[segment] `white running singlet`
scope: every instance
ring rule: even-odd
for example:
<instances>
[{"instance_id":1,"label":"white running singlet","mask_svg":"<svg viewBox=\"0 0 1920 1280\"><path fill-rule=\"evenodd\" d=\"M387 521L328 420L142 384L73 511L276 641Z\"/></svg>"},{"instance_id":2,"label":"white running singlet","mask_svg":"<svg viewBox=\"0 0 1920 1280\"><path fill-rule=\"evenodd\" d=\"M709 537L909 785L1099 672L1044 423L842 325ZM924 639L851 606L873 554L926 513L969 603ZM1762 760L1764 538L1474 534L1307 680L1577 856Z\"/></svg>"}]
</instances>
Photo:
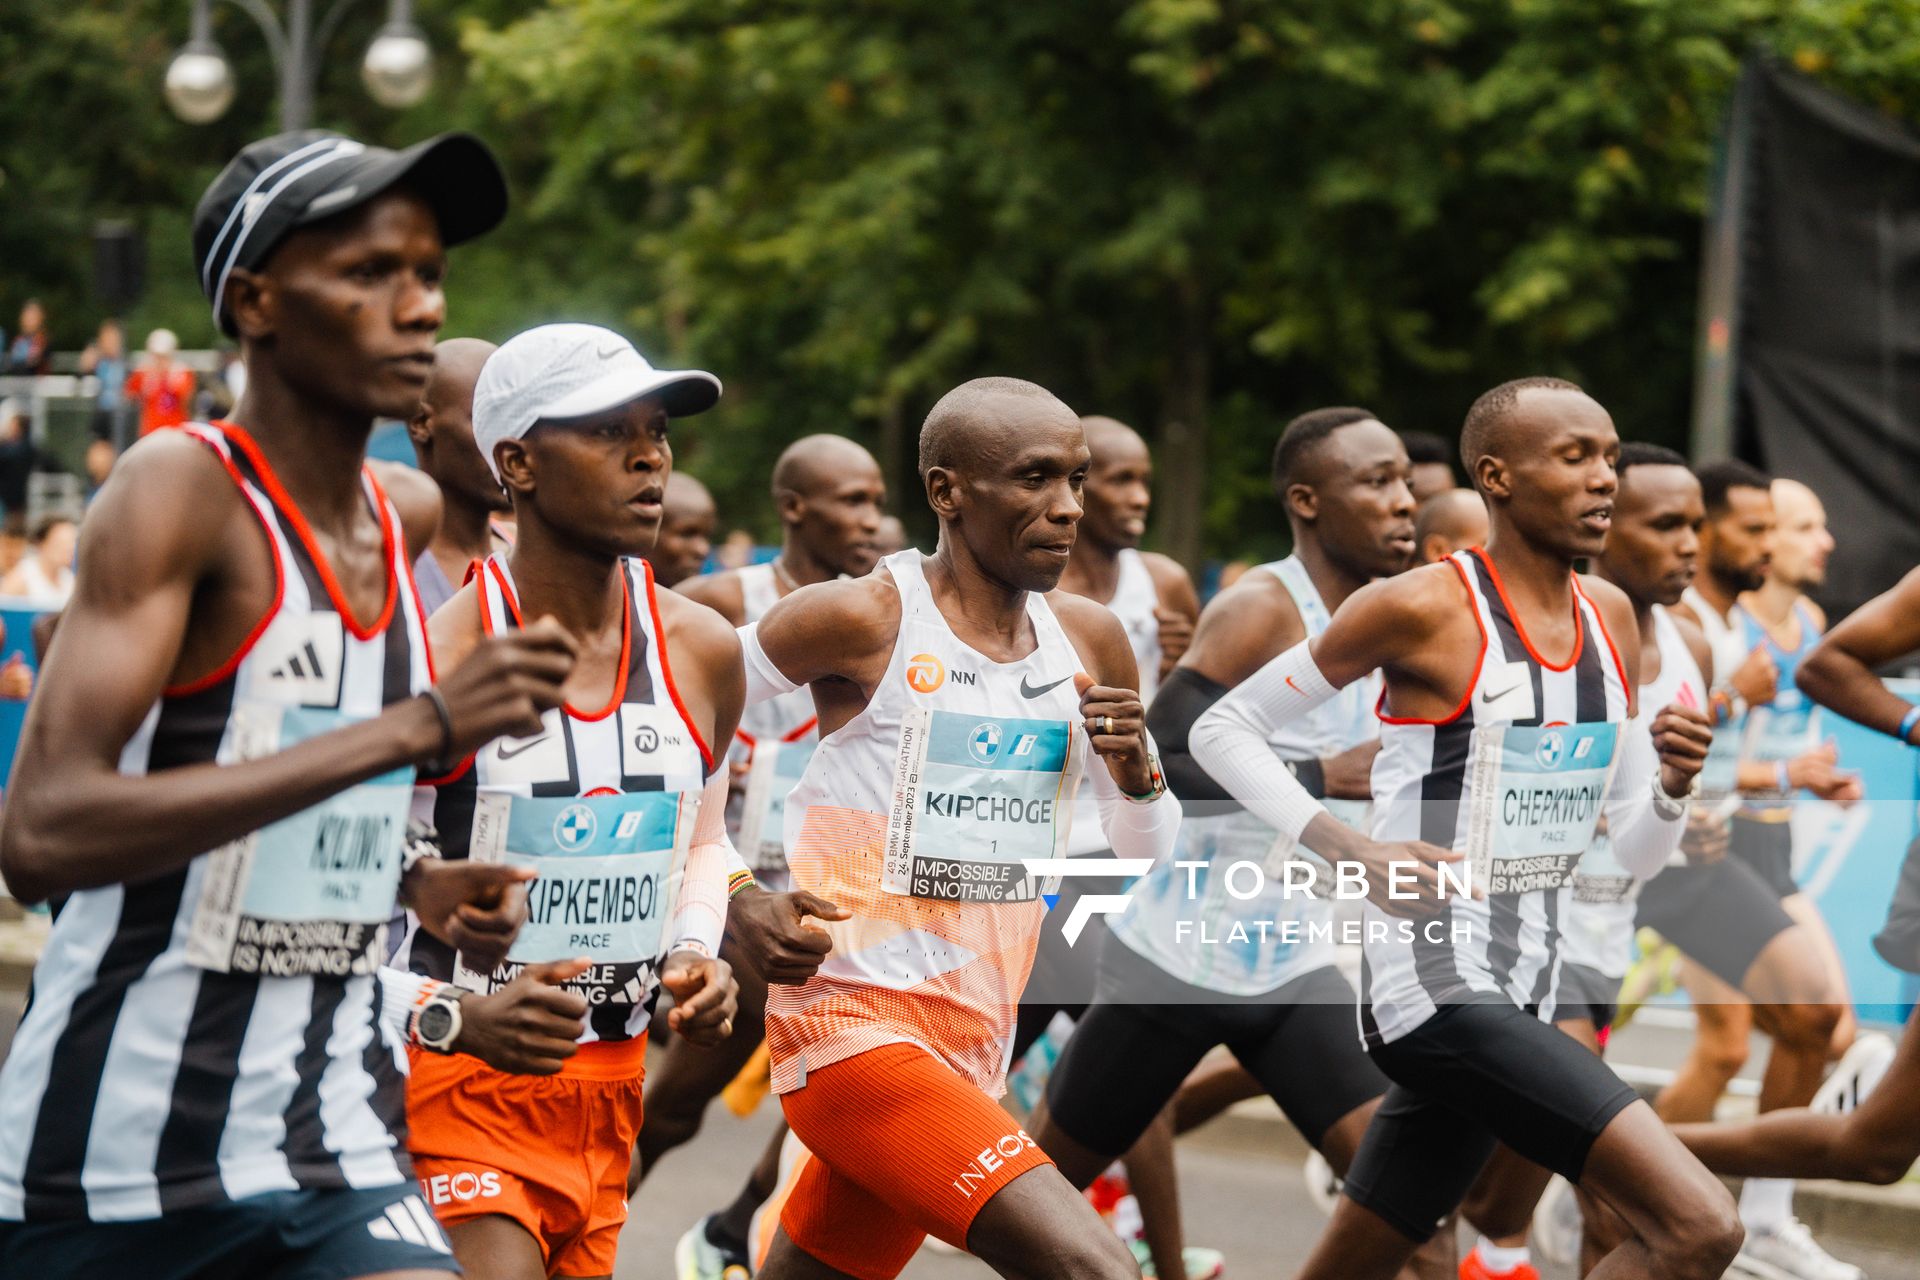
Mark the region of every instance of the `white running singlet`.
<instances>
[{"instance_id":1,"label":"white running singlet","mask_svg":"<svg viewBox=\"0 0 1920 1280\"><path fill-rule=\"evenodd\" d=\"M596 963L566 987L590 1002L582 1043L626 1041L646 1032L686 860L688 841L705 781L708 748L682 710L662 641L651 569L643 559L625 561L627 604L619 675L607 704L599 709L555 708L546 712L540 733L524 738L502 737L484 747L453 777L415 789L415 815L431 821L441 837L443 856L509 862L539 869L528 890L528 917L504 963L489 975L459 964L453 949L409 920L409 934L394 964L486 994L512 981L525 965L585 956ZM483 631L490 636L521 627L517 593L504 556L486 559L477 580Z\"/></svg>"},{"instance_id":2,"label":"white running singlet","mask_svg":"<svg viewBox=\"0 0 1920 1280\"><path fill-rule=\"evenodd\" d=\"M803 688L749 705L743 711L735 742L736 756L749 766L743 795L730 814L729 830L744 861L763 885L778 891L787 881L784 813L789 793L804 772L818 744L817 715L810 690ZM780 598L772 563L749 565L738 571L746 626L757 623Z\"/></svg>"},{"instance_id":3,"label":"white running singlet","mask_svg":"<svg viewBox=\"0 0 1920 1280\"><path fill-rule=\"evenodd\" d=\"M1119 574L1114 596L1105 604L1125 629L1138 666L1142 706L1149 705L1157 688L1162 652L1159 640L1159 624L1156 612L1160 605L1156 584L1141 552L1127 547L1118 553ZM1108 848L1100 822L1097 803L1091 788L1080 789L1068 851L1069 857L1104 852Z\"/></svg>"},{"instance_id":4,"label":"white running singlet","mask_svg":"<svg viewBox=\"0 0 1920 1280\"><path fill-rule=\"evenodd\" d=\"M825 923L834 948L815 976L802 985L771 987L766 1015L774 1089L783 1094L804 1086L806 1072L889 1043L916 1043L993 1097L1002 1092L1017 1003L1029 975L1045 909L1040 883L1026 873L1022 859L1063 857L1074 789L1089 748L1072 677L1085 665L1042 595L1029 594L1026 608L1038 641L1031 656L997 663L956 638L931 595L917 550L908 549L881 562L900 594L900 626L887 670L864 710L822 741L785 810L792 883L851 910L851 920Z\"/></svg>"},{"instance_id":5,"label":"white running singlet","mask_svg":"<svg viewBox=\"0 0 1920 1280\"><path fill-rule=\"evenodd\" d=\"M397 894L412 769L374 778L151 879L74 892L61 903L0 1083L0 1219L131 1221L280 1190L392 1186L413 1176L406 1152L401 1049L382 1022L378 971ZM432 684L431 664L397 514L367 470L364 490L383 532L387 585L382 611L364 628L354 617L304 520L255 444L237 425L182 427L217 455L265 532L277 581L273 606L237 654L207 678L164 691L124 749L118 767L127 776L266 756L333 729L374 717Z\"/></svg>"},{"instance_id":6,"label":"white running singlet","mask_svg":"<svg viewBox=\"0 0 1920 1280\"><path fill-rule=\"evenodd\" d=\"M1394 918L1367 901L1360 1029L1370 1046L1392 1041L1424 1023L1440 1007L1481 993L1499 995L1551 1022L1557 987L1562 930L1576 864L1589 845L1608 796L1629 700L1623 666L1598 610L1573 578L1577 631L1573 654L1562 667L1551 666L1534 652L1488 558L1477 547L1448 558L1468 591L1483 640L1467 694L1451 716L1437 721L1395 717L1380 703L1382 747L1372 773L1375 840L1418 840L1467 853L1472 887L1487 892L1484 901L1453 894L1437 914L1417 921Z\"/></svg>"},{"instance_id":7,"label":"white running singlet","mask_svg":"<svg viewBox=\"0 0 1920 1280\"><path fill-rule=\"evenodd\" d=\"M1637 900L1643 882L1631 876L1615 857L1603 823L1575 871L1572 895L1567 909L1562 950L1563 962L1585 966L1611 979L1624 979L1633 962ZM1656 640L1660 654L1659 676L1639 689L1639 715L1629 724L1644 729L1663 708L1675 704L1705 710L1708 688L1693 655L1666 608L1657 604L1652 607Z\"/></svg>"},{"instance_id":8,"label":"white running singlet","mask_svg":"<svg viewBox=\"0 0 1920 1280\"><path fill-rule=\"evenodd\" d=\"M1111 922L1112 933L1136 952L1185 983L1234 996L1262 995L1335 960L1332 903L1325 898L1285 893L1279 870L1266 864L1277 833L1244 808L1235 812L1183 818L1178 853L1131 886L1133 900L1125 914ZM1379 735L1373 712L1382 684L1377 673L1346 687L1334 698L1269 736L1268 745L1284 761L1330 757ZM1294 555L1249 571L1272 573L1293 597L1309 639L1324 633L1331 616L1304 565ZM1364 832L1367 803L1332 799L1324 802L1335 817ZM1265 888L1244 901L1229 894L1228 883L1243 894L1261 881L1250 868L1229 871L1234 862L1258 864ZM1207 866L1191 870L1195 892L1189 897L1189 869L1176 866L1175 861L1203 861Z\"/></svg>"}]
</instances>

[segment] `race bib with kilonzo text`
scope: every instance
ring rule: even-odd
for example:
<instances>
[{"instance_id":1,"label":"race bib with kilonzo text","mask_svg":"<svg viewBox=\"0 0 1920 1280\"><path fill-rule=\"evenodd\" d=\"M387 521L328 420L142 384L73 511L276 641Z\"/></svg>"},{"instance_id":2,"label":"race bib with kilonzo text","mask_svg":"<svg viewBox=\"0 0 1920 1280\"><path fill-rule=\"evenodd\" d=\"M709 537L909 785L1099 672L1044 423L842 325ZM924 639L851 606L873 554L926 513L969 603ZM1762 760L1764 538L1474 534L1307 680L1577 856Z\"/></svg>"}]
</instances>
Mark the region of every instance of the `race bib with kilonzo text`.
<instances>
[{"instance_id":1,"label":"race bib with kilonzo text","mask_svg":"<svg viewBox=\"0 0 1920 1280\"><path fill-rule=\"evenodd\" d=\"M992 903L1032 901L1041 895L1041 883L1025 870L1024 860L1063 857L1071 820L1071 802L1081 765L1071 721L982 716L916 707L904 714L887 832L882 887L888 893L942 901Z\"/></svg>"},{"instance_id":2,"label":"race bib with kilonzo text","mask_svg":"<svg viewBox=\"0 0 1920 1280\"><path fill-rule=\"evenodd\" d=\"M384 955L386 924L394 912L414 772L409 767L381 775L211 851L189 926L186 954L191 963L207 970L275 976L349 977L374 972ZM231 740L239 760L260 759L356 721L334 709L249 700L236 703L230 721Z\"/></svg>"}]
</instances>

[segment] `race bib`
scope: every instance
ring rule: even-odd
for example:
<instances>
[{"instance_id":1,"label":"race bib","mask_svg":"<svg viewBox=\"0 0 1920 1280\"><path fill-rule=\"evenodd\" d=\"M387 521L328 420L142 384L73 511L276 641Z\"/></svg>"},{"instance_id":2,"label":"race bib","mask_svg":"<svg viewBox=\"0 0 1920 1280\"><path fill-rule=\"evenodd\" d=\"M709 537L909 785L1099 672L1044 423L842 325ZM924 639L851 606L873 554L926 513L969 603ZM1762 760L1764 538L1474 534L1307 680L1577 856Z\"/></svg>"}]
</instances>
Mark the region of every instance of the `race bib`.
<instances>
[{"instance_id":1,"label":"race bib","mask_svg":"<svg viewBox=\"0 0 1920 1280\"><path fill-rule=\"evenodd\" d=\"M1067 721L986 717L913 707L903 718L881 887L892 894L954 902L1011 902L1035 900L1041 893L1040 882L1026 872L1024 859L1063 856L1071 820L1071 802L1081 763L1074 750L1073 724Z\"/></svg>"},{"instance_id":2,"label":"race bib","mask_svg":"<svg viewBox=\"0 0 1920 1280\"><path fill-rule=\"evenodd\" d=\"M739 837L739 851L754 872L785 872L784 816L787 798L804 773L818 745L812 737L798 742L784 743L772 738L755 744L745 785Z\"/></svg>"},{"instance_id":3,"label":"race bib","mask_svg":"<svg viewBox=\"0 0 1920 1280\"><path fill-rule=\"evenodd\" d=\"M204 969L269 976L349 976L374 972L384 955L386 922L393 916L414 773L411 768L386 773L210 852L189 928L186 953L189 962ZM239 760L259 759L354 722L334 709L249 700L235 705L230 730Z\"/></svg>"},{"instance_id":4,"label":"race bib","mask_svg":"<svg viewBox=\"0 0 1920 1280\"><path fill-rule=\"evenodd\" d=\"M1541 727L1506 724L1484 725L1474 730L1468 776L1471 798L1466 849L1474 883L1491 895L1509 895L1562 888L1569 883L1583 853L1590 847L1602 810L1616 753L1619 726L1610 722Z\"/></svg>"},{"instance_id":5,"label":"race bib","mask_svg":"<svg viewBox=\"0 0 1920 1280\"><path fill-rule=\"evenodd\" d=\"M596 1005L643 1002L650 994L698 797L676 792L641 792L582 797L532 797L482 789L476 797L469 857L535 868L539 875L528 885L528 914L502 966L484 975L457 961L454 981L470 990L493 991L513 980L525 965L583 956L595 961L593 970L569 985Z\"/></svg>"},{"instance_id":6,"label":"race bib","mask_svg":"<svg viewBox=\"0 0 1920 1280\"><path fill-rule=\"evenodd\" d=\"M1639 881L1627 871L1614 854L1604 813L1598 822L1590 845L1576 867L1572 881L1575 901L1591 905L1617 905L1636 900Z\"/></svg>"}]
</instances>

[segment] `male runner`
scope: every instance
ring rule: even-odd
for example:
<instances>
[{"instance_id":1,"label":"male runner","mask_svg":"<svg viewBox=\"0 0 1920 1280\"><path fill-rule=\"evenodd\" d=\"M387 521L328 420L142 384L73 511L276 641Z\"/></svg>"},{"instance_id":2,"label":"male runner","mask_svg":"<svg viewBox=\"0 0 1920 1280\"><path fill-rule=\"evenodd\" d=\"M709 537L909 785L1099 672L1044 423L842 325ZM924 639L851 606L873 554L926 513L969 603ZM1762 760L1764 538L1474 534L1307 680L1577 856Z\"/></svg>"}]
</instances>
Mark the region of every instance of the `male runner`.
<instances>
[{"instance_id":1,"label":"male runner","mask_svg":"<svg viewBox=\"0 0 1920 1280\"><path fill-rule=\"evenodd\" d=\"M1453 464L1455 449L1449 441L1435 433L1420 431L1399 432L1412 466L1411 492L1417 505L1440 493L1460 488Z\"/></svg>"},{"instance_id":2,"label":"male runner","mask_svg":"<svg viewBox=\"0 0 1920 1280\"><path fill-rule=\"evenodd\" d=\"M1615 467L1618 485L1605 551L1594 564L1599 575L1619 588L1632 604L1641 639L1641 707L1706 706L1712 671L1709 649L1699 628L1669 613L1696 574L1699 531L1706 518L1699 483L1680 454L1653 444L1624 443ZM1619 989L1633 961L1636 903L1643 882L1621 866L1601 833L1576 867L1562 929L1561 1001L1555 1025L1594 1053L1602 1053L1616 1011ZM1476 1247L1461 1261L1462 1280L1539 1280L1528 1250L1529 1224L1551 1174L1502 1146L1485 1169L1463 1207L1463 1216L1482 1232ZM1618 1243L1618 1223L1582 1196L1582 1240L1569 1242L1569 1255L1577 1248L1584 1274ZM1761 915L1771 906L1763 897L1745 906Z\"/></svg>"},{"instance_id":3,"label":"male runner","mask_svg":"<svg viewBox=\"0 0 1920 1280\"><path fill-rule=\"evenodd\" d=\"M1851 1041L1854 1030L1838 956L1816 907L1798 891L1791 874L1791 818L1794 792L1802 789L1846 805L1859 798L1858 777L1838 771L1833 747L1820 738L1817 718L1793 685L1794 669L1816 641L1823 620L1804 600L1803 589L1821 582L1831 542L1816 498L1797 484L1779 487L1743 464L1720 464L1701 469L1709 506L1702 546L1707 570L1687 600L1715 647L1718 669L1751 662L1769 677L1722 730L1718 761L1702 785L1723 794L1730 774L1742 795L1731 826L1730 857L1755 871L1799 928L1786 958L1799 1000L1747 1002L1743 985L1695 955L1682 969L1698 1026L1693 1050L1657 1104L1668 1121L1710 1119L1719 1097L1745 1063L1755 1022L1775 1038L1760 1099L1761 1111L1805 1105L1812 1099L1827 1065ZM1748 1235L1737 1269L1770 1280L1858 1280L1859 1270L1830 1258L1792 1214L1792 1184L1757 1178L1741 1188L1741 1211ZM1668 913L1668 923L1707 944L1670 899L1652 897L1645 911ZM1752 940L1754 920L1777 924L1775 916L1747 914L1724 938L1731 945ZM1784 522L1775 494L1788 502L1791 528ZM1725 592L1736 584L1744 594L1730 600ZM1753 609L1771 614L1771 629Z\"/></svg>"},{"instance_id":4,"label":"male runner","mask_svg":"<svg viewBox=\"0 0 1920 1280\"><path fill-rule=\"evenodd\" d=\"M1572 563L1601 553L1611 523L1618 439L1607 413L1573 384L1532 377L1492 389L1468 411L1461 451L1493 522L1487 547L1362 588L1342 605L1319 638L1288 650L1223 698L1195 724L1190 745L1201 767L1279 832L1275 856L1303 846L1331 863L1357 863L1367 885L1361 1028L1372 1059L1395 1083L1368 1128L1329 1226L1301 1274L1310 1277L1391 1277L1465 1194L1497 1140L1591 1190L1625 1221L1630 1236L1594 1273L1606 1276L1717 1277L1738 1249L1740 1231L1730 1198L1601 1061L1549 1026L1561 1000L1559 941L1574 872L1604 812L1616 859L1630 874L1647 875L1679 845L1692 783L1711 737L1703 713L1672 705L1632 722L1642 647L1631 604L1611 583L1575 578ZM1371 772L1374 840L1338 823L1266 747L1267 741L1378 668L1385 675L1380 750ZM1475 897L1451 888L1463 871Z\"/></svg>"},{"instance_id":5,"label":"male runner","mask_svg":"<svg viewBox=\"0 0 1920 1280\"><path fill-rule=\"evenodd\" d=\"M742 634L750 680L782 691L812 685L823 741L787 806L788 860L795 883L847 907L851 918L826 924L835 949L814 979L771 991L767 1018L774 1082L795 1135L812 1154L793 1185L763 1277L895 1277L928 1233L979 1256L1003 1276L1137 1277L1135 1259L993 1098L1001 1092L1017 1007L1044 914L1042 866L1065 853L1065 813L1083 765L1115 853L1147 864L1169 853L1181 813L1154 764L1126 629L1102 606L1054 590L1070 559L1090 457L1078 417L1043 388L1010 378L963 383L932 408L920 435L920 469L942 533L934 556L901 551L865 579L803 587Z\"/></svg>"},{"instance_id":6,"label":"male runner","mask_svg":"<svg viewBox=\"0 0 1920 1280\"><path fill-rule=\"evenodd\" d=\"M1055 1068L1033 1133L1071 1181L1083 1187L1147 1128L1206 1053L1224 1043L1338 1173L1345 1173L1387 1085L1353 1034L1354 990L1336 967L1330 900L1284 897L1278 876L1242 899L1248 879L1232 863L1262 864L1275 832L1237 806L1188 753L1190 726L1236 684L1301 640L1321 633L1332 611L1361 586L1404 569L1414 545L1407 458L1399 438L1365 409L1328 407L1289 422L1273 455L1274 486L1287 509L1295 549L1289 558L1250 571L1206 607L1192 646L1163 686L1148 721L1164 748L1169 783L1187 812L1178 861L1158 867L1132 888L1132 902L1100 956L1098 993ZM1266 743L1268 750L1358 822L1369 796L1368 772L1378 741L1373 706L1378 681L1361 681L1306 722ZM1446 1274L1452 1251L1442 1244L1436 1274Z\"/></svg>"},{"instance_id":7,"label":"male runner","mask_svg":"<svg viewBox=\"0 0 1920 1280\"><path fill-rule=\"evenodd\" d=\"M1859 1080L1859 1105L1832 1115L1804 1109L1775 1110L1742 1124L1681 1124L1674 1131L1711 1169L1729 1174L1768 1178L1835 1178L1887 1184L1902 1179L1920 1157L1920 1038L1911 1022L1877 1087L1871 1077ZM1872 672L1920 648L1920 570L1914 570L1889 591L1861 607L1833 629L1800 665L1796 683L1804 694L1833 711L1912 745L1920 745L1920 709L1893 692ZM1875 941L1885 955L1890 933L1912 926L1889 916L1887 930Z\"/></svg>"},{"instance_id":8,"label":"male runner","mask_svg":"<svg viewBox=\"0 0 1920 1280\"><path fill-rule=\"evenodd\" d=\"M818 742L813 698L803 690L751 703L742 715L734 755L745 781L732 805L729 824L756 883L739 886L738 911L777 912L805 949L771 973L734 956L735 925L725 951L741 986L739 1031L715 1052L668 1045L647 1087L648 1124L642 1132L631 1183L636 1188L657 1160L698 1133L706 1107L753 1058L763 1043L767 982L797 982L809 977L830 944L824 931L799 925L804 914L821 920L844 919L844 913L810 894L787 895L783 814L788 792L800 777ZM802 586L870 573L877 561L876 540L886 493L878 464L862 446L843 437L818 433L790 444L777 459L771 479L773 501L782 523L782 548L773 561L694 579L681 585L682 593L717 610L737 627L755 623L781 598ZM733 1204L694 1223L675 1250L680 1280L716 1277L728 1266L745 1266L747 1232L754 1209L773 1192L782 1133L775 1133Z\"/></svg>"},{"instance_id":9,"label":"male runner","mask_svg":"<svg viewBox=\"0 0 1920 1280\"><path fill-rule=\"evenodd\" d=\"M667 479L660 533L646 557L659 587L674 588L701 573L710 554L717 521L717 507L707 487L690 473L675 471Z\"/></svg>"},{"instance_id":10,"label":"male runner","mask_svg":"<svg viewBox=\"0 0 1920 1280\"><path fill-rule=\"evenodd\" d=\"M580 1049L550 1079L507 1076L430 1040L416 1054L407 1092L414 1160L467 1275L485 1280L534 1280L551 1275L611 1276L626 1211L626 1168L640 1120L647 1024L657 986L675 995L670 1024L683 1040L710 1045L731 1032L734 984L718 953L726 909L725 767L709 745L730 739L744 692L733 628L707 608L657 589L639 556L658 530L670 461L669 421L711 408L721 388L709 373L656 370L622 337L598 326L554 323L517 335L488 357L474 389L474 436L484 459L513 500L518 537L510 554L492 556L432 621L436 649L457 660L488 636L514 633L528 616L555 620L579 647L564 699L532 733L495 742L422 791L416 807L433 819L449 857L537 869L528 926L498 968L416 934L403 950L414 970L482 992L507 987L523 969L581 958L593 966L568 984L590 1007Z\"/></svg>"},{"instance_id":11,"label":"male runner","mask_svg":"<svg viewBox=\"0 0 1920 1280\"><path fill-rule=\"evenodd\" d=\"M490 528L493 516L511 510L508 500L474 442L472 415L473 389L481 368L496 345L475 338L453 338L436 345L432 372L419 406L406 420L419 468L439 486L442 516L430 547L413 562L422 607L431 615L451 598L473 564L505 547Z\"/></svg>"},{"instance_id":12,"label":"male runner","mask_svg":"<svg viewBox=\"0 0 1920 1280\"><path fill-rule=\"evenodd\" d=\"M0 1274L196 1277L208 1274L427 1277L455 1271L446 1243L418 1195L406 1154L399 1034L381 1015L376 974L395 897L412 907L430 932L482 959L503 955L526 911L522 869L444 862L402 842L413 769L536 727L573 667L573 642L550 623L479 646L437 684L395 512L362 465L373 420L410 415L424 390L444 309L445 249L497 224L507 199L497 164L477 140L454 134L397 153L312 130L254 142L216 177L194 213L194 251L219 328L239 339L251 378L230 422L153 434L126 454L83 531L78 579L26 724L0 839L0 870L17 896L61 902L28 1009L0 1078Z\"/></svg>"},{"instance_id":13,"label":"male runner","mask_svg":"<svg viewBox=\"0 0 1920 1280\"><path fill-rule=\"evenodd\" d=\"M1483 544L1491 533L1485 504L1476 491L1469 488L1450 488L1433 494L1420 504L1415 515L1416 562L1422 564L1436 563L1448 558L1458 551Z\"/></svg>"}]
</instances>

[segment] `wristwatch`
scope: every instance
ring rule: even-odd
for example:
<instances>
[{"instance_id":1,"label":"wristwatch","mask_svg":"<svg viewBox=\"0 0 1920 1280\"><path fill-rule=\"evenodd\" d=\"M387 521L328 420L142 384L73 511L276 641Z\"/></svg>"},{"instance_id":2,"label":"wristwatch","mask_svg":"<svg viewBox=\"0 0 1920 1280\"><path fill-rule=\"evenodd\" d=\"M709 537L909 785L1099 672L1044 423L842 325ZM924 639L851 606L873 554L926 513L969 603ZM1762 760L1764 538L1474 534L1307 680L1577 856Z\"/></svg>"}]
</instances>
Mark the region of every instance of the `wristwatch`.
<instances>
[{"instance_id":1,"label":"wristwatch","mask_svg":"<svg viewBox=\"0 0 1920 1280\"><path fill-rule=\"evenodd\" d=\"M411 1042L428 1051L441 1055L451 1054L462 1030L461 991L450 987L431 995L412 1015L410 1033Z\"/></svg>"}]
</instances>

